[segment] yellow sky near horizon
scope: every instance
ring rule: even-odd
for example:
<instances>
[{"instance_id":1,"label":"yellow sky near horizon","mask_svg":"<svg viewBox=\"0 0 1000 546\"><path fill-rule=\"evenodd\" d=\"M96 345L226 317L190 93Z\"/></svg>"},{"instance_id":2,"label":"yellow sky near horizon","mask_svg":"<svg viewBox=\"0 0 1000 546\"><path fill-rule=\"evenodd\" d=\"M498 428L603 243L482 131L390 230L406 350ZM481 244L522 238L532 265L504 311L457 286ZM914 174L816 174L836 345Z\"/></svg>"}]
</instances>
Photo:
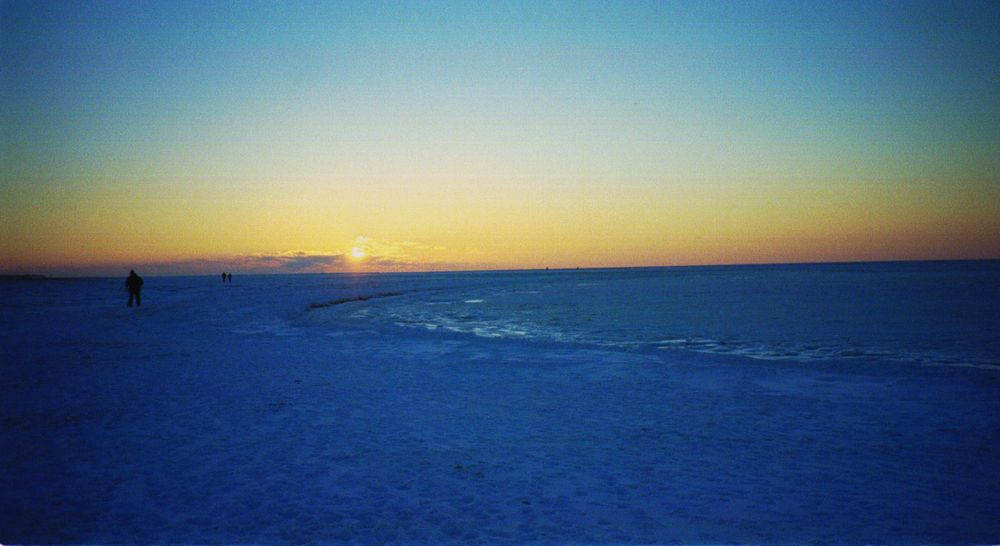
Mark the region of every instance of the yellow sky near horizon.
<instances>
[{"instance_id":1,"label":"yellow sky near horizon","mask_svg":"<svg viewBox=\"0 0 1000 546\"><path fill-rule=\"evenodd\" d=\"M396 195L376 189L343 196L317 185L313 193L283 196L279 189L251 193L171 189L141 195L122 185L100 193L87 188L55 195L23 195L14 197L31 203L4 217L3 270L48 271L66 267L87 267L229 258L265 254L347 254L363 236L377 246L368 255L393 258L419 269L582 267L996 257L1000 248L1000 200L977 195L940 195L939 186L927 186L924 191L889 192L883 186L859 186L848 194L818 183L800 186L748 181L741 192L664 185L624 191L612 185L543 190L515 184L485 192L473 188L433 187Z\"/></svg>"}]
</instances>

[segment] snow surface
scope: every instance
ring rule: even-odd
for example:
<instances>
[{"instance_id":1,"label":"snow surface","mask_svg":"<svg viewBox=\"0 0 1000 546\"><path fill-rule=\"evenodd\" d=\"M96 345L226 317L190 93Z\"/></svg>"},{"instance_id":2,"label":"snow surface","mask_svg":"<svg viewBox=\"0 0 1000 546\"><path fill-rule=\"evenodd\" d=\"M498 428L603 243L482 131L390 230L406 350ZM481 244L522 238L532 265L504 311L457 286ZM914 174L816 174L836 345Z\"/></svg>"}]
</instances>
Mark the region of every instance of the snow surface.
<instances>
[{"instance_id":1,"label":"snow surface","mask_svg":"<svg viewBox=\"0 0 1000 546\"><path fill-rule=\"evenodd\" d=\"M213 277L146 278L142 308L126 308L122 279L0 282L0 373L1 542L652 542L796 542L963 543L1000 541L1000 373L991 367L929 366L871 357L760 360L741 355L601 344L535 336L394 325L403 310L445 301L488 310L495 286L505 283L525 293L545 290L510 273L506 277L466 275L406 275L238 277L228 286Z\"/></svg>"}]
</instances>

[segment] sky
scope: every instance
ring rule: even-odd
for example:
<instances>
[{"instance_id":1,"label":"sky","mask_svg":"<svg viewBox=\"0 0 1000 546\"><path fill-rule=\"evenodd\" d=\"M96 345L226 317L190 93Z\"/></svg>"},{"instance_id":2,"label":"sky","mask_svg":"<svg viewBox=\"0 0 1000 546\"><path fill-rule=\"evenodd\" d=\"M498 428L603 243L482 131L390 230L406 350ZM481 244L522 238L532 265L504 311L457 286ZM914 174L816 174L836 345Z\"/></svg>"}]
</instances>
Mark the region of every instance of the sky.
<instances>
[{"instance_id":1,"label":"sky","mask_svg":"<svg viewBox=\"0 0 1000 546\"><path fill-rule=\"evenodd\" d=\"M1000 2L486 2L87 2L0 2L0 273L115 274L131 268L154 274L490 269L885 260L1000 258Z\"/></svg>"}]
</instances>

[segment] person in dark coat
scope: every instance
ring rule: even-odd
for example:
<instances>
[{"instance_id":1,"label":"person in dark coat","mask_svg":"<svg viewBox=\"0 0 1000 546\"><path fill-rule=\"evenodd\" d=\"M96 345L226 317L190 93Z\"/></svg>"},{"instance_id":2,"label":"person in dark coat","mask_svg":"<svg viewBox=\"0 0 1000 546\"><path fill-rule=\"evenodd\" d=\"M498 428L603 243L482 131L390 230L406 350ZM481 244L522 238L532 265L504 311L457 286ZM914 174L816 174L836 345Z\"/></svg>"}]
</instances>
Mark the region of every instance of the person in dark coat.
<instances>
[{"instance_id":1,"label":"person in dark coat","mask_svg":"<svg viewBox=\"0 0 1000 546\"><path fill-rule=\"evenodd\" d=\"M134 298L137 306L141 306L140 292L144 281L141 277L136 274L134 270L130 270L130 273L125 282L125 286L129 293L128 307L132 307L133 299Z\"/></svg>"},{"instance_id":2,"label":"person in dark coat","mask_svg":"<svg viewBox=\"0 0 1000 546\"><path fill-rule=\"evenodd\" d=\"M228 280L228 281L231 285L232 281L232 274L230 273L227 274Z\"/></svg>"},{"instance_id":3,"label":"person in dark coat","mask_svg":"<svg viewBox=\"0 0 1000 546\"><path fill-rule=\"evenodd\" d=\"M222 272L222 281L225 285L227 279L227 275L226 272Z\"/></svg>"}]
</instances>

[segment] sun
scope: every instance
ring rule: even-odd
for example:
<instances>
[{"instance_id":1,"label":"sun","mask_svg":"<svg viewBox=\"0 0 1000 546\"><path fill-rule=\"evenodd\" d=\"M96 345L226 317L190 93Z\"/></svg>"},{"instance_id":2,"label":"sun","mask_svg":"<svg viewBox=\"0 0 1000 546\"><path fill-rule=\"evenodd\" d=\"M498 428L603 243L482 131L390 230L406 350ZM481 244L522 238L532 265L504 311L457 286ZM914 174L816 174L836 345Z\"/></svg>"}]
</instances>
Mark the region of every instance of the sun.
<instances>
[{"instance_id":1,"label":"sun","mask_svg":"<svg viewBox=\"0 0 1000 546\"><path fill-rule=\"evenodd\" d=\"M365 257L365 252L363 248L357 247L353 247L351 253L352 259L359 260Z\"/></svg>"}]
</instances>

